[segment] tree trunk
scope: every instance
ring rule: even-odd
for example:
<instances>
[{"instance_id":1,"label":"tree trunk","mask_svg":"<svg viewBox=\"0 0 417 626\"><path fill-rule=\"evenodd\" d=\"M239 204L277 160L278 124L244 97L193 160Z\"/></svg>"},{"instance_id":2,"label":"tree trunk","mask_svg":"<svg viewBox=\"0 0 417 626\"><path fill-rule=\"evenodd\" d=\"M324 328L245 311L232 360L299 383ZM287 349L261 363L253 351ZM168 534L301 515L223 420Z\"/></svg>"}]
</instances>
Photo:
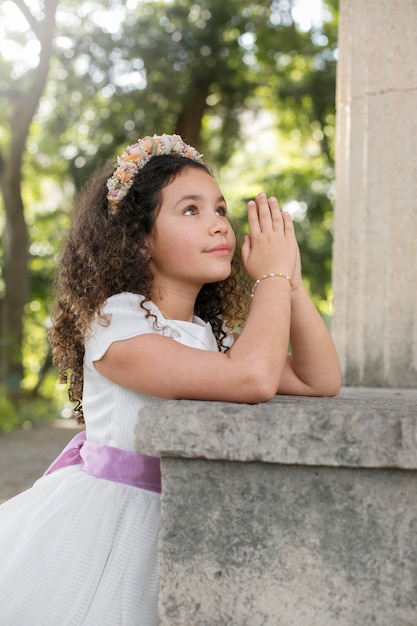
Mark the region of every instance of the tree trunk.
<instances>
[{"instance_id":1,"label":"tree trunk","mask_svg":"<svg viewBox=\"0 0 417 626\"><path fill-rule=\"evenodd\" d=\"M39 64L32 74L31 86L26 92L20 94L10 119L11 141L7 159L3 154L1 160L0 183L5 211L3 275L5 289L1 304L0 379L8 392L14 396L18 395L23 374L22 355L23 321L24 308L29 296L28 233L24 215L24 207L21 193L22 161L30 125L35 114L46 82L52 50L52 45L55 22L55 14L58 0L48 0L45 4L45 16L42 22L37 22L24 3L15 2L24 14L41 45Z\"/></svg>"},{"instance_id":2,"label":"tree trunk","mask_svg":"<svg viewBox=\"0 0 417 626\"><path fill-rule=\"evenodd\" d=\"M18 391L23 373L21 351L23 326L22 322L24 309L29 293L29 284L27 260L28 237L26 224L24 219L23 204L20 191L20 172L11 171L11 158L2 177L2 188L6 217L3 241L4 257L4 263L3 274L5 286L5 294L2 304L1 335L1 379L7 390L14 394Z\"/></svg>"},{"instance_id":3,"label":"tree trunk","mask_svg":"<svg viewBox=\"0 0 417 626\"><path fill-rule=\"evenodd\" d=\"M200 141L201 135L202 118L207 107L206 100L210 92L210 81L206 79L200 80L192 81L192 92L188 94L188 103L183 109L177 121L175 132L181 136L185 142L190 144L198 149Z\"/></svg>"}]
</instances>

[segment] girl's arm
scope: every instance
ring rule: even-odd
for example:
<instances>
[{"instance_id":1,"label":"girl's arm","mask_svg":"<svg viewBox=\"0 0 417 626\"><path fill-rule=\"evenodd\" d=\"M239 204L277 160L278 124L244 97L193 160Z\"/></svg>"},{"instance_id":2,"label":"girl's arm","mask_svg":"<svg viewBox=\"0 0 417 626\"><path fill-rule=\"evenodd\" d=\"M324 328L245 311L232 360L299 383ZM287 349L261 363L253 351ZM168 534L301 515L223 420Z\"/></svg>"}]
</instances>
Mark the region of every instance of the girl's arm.
<instances>
[{"instance_id":1,"label":"girl's arm","mask_svg":"<svg viewBox=\"0 0 417 626\"><path fill-rule=\"evenodd\" d=\"M275 395L286 363L288 342L290 337L291 295L290 283L282 278L270 278L262 281L257 287L247 321L239 339L227 353L209 352L187 347L166 337L150 334L115 342L110 346L103 358L95 362L96 369L104 376L118 384L137 391L166 398L200 399L250 403L266 401ZM265 194L260 194L255 201L248 204L248 218L250 233L245 239L242 249L242 256L247 271L254 280L265 274L280 273L293 277L296 265L298 249L292 222L288 214L282 214L275 199L267 200Z\"/></svg>"},{"instance_id":2,"label":"girl's arm","mask_svg":"<svg viewBox=\"0 0 417 626\"><path fill-rule=\"evenodd\" d=\"M296 395L323 396L331 396L339 393L341 385L341 378L339 362L335 347L329 332L322 318L310 298L304 286L301 284L293 290L291 302L291 323L290 338L291 352L287 358L286 365L283 371L277 393Z\"/></svg>"},{"instance_id":3,"label":"girl's arm","mask_svg":"<svg viewBox=\"0 0 417 626\"><path fill-rule=\"evenodd\" d=\"M338 356L331 336L321 316L309 296L301 281L300 285L293 289L291 300L290 342L291 352L287 355L277 390L277 394L319 396L333 396L339 393L341 385L341 376ZM240 335L236 335L236 341L239 340Z\"/></svg>"},{"instance_id":4,"label":"girl's arm","mask_svg":"<svg viewBox=\"0 0 417 626\"><path fill-rule=\"evenodd\" d=\"M337 360L330 337L316 309L301 286L301 273L299 265L299 253L292 222L288 214L282 214L275 198L267 200L265 194L260 194L255 201L248 204L248 217L250 236L246 236L242 251L243 261L250 276L255 280L266 274L281 273L292 278L294 290L284 277L272 277L261 281L256 289L246 324L238 339L227 353L208 352L187 347L166 337L150 334L113 343L100 361L94 362L97 370L115 383L140 392L166 398L256 403L270 400L277 392L300 395L331 395L338 392L336 381L328 385L325 372L338 370ZM287 350L291 339L294 354L287 356ZM319 365L324 374L317 375Z\"/></svg>"},{"instance_id":5,"label":"girl's arm","mask_svg":"<svg viewBox=\"0 0 417 626\"><path fill-rule=\"evenodd\" d=\"M294 395L329 396L339 393L341 385L341 377L338 356L331 336L323 320L309 296L302 282L301 265L299 249L292 283L291 306L290 340L291 352L287 358L278 389L278 393Z\"/></svg>"},{"instance_id":6,"label":"girl's arm","mask_svg":"<svg viewBox=\"0 0 417 626\"><path fill-rule=\"evenodd\" d=\"M307 293L302 280L300 253L297 245L297 257L292 280L290 328L289 341L291 348L291 353L287 355L285 363L281 373L277 392L281 394L319 396L331 396L339 393L341 385L341 376L338 356L331 336L321 316ZM280 315L279 311L272 310L274 317Z\"/></svg>"}]
</instances>

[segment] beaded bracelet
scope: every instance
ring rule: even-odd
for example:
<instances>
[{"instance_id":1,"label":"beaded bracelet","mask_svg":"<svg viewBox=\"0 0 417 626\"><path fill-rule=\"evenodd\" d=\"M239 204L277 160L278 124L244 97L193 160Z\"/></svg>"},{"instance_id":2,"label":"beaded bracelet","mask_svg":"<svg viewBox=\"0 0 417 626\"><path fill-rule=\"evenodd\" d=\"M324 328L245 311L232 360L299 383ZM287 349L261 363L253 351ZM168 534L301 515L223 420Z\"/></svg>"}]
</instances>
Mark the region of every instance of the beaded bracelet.
<instances>
[{"instance_id":1,"label":"beaded bracelet","mask_svg":"<svg viewBox=\"0 0 417 626\"><path fill-rule=\"evenodd\" d=\"M275 277L283 278L289 282L290 286L292 286L292 282L290 277L289 276L279 272L280 273L272 273L264 275L259 279L255 281L254 285L252 289L251 296L253 299L256 288L261 281L268 278Z\"/></svg>"}]
</instances>

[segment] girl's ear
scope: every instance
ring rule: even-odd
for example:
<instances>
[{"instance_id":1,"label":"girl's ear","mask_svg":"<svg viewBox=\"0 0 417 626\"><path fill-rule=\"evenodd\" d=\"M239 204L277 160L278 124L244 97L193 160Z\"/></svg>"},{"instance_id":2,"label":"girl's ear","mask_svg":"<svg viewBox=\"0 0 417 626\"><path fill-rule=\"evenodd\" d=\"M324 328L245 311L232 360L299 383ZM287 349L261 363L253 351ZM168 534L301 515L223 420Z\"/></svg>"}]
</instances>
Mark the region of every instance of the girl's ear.
<instances>
[{"instance_id":1,"label":"girl's ear","mask_svg":"<svg viewBox=\"0 0 417 626\"><path fill-rule=\"evenodd\" d=\"M139 249L139 253L140 255L146 263L149 263L152 257L152 251L149 240L149 237L146 237L145 240L142 245Z\"/></svg>"},{"instance_id":2,"label":"girl's ear","mask_svg":"<svg viewBox=\"0 0 417 626\"><path fill-rule=\"evenodd\" d=\"M151 259L151 252L149 247L145 244L140 250L140 253L146 262L149 262Z\"/></svg>"},{"instance_id":3,"label":"girl's ear","mask_svg":"<svg viewBox=\"0 0 417 626\"><path fill-rule=\"evenodd\" d=\"M155 235L154 228L153 228L150 233L145 236L142 248L141 249L141 253L143 256L146 262L148 262L152 259L153 255L152 253L155 241Z\"/></svg>"}]
</instances>

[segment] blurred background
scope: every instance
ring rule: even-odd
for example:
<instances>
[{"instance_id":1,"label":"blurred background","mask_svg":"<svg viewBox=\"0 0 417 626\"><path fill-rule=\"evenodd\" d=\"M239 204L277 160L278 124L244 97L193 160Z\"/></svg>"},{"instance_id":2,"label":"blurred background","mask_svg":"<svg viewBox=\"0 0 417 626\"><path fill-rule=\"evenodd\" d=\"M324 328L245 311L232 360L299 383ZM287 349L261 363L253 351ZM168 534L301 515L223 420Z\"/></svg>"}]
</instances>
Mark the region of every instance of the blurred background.
<instances>
[{"instance_id":1,"label":"blurred background","mask_svg":"<svg viewBox=\"0 0 417 626\"><path fill-rule=\"evenodd\" d=\"M245 230L246 201L260 191L275 195L295 219L306 285L323 317L329 322L332 314L331 259L334 187L335 102L338 10L338 0L109 0L105 1L37 0L1 0L0 11L0 433L46 419L73 416L64 386L58 385L47 340L53 276L61 240L67 226L75 193L99 163L118 154L125 146L148 134L177 133L200 150L213 169L233 215Z\"/></svg>"}]
</instances>

